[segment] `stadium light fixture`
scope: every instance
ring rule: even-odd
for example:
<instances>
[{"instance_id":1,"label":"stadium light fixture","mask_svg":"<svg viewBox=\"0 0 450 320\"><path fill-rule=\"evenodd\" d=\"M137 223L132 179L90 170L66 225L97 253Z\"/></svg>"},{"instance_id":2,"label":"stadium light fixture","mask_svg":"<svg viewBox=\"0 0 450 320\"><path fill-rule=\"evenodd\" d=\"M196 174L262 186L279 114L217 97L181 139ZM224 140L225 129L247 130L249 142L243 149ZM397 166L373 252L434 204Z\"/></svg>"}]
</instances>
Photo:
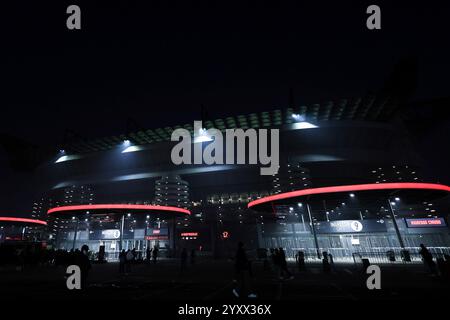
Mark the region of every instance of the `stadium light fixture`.
<instances>
[{"instance_id":1,"label":"stadium light fixture","mask_svg":"<svg viewBox=\"0 0 450 320\"><path fill-rule=\"evenodd\" d=\"M296 121L298 122L305 121L305 117L299 114L292 114L292 118Z\"/></svg>"},{"instance_id":2,"label":"stadium light fixture","mask_svg":"<svg viewBox=\"0 0 450 320\"><path fill-rule=\"evenodd\" d=\"M64 155L60 157L54 162L57 163L68 161L68 157L70 156Z\"/></svg>"},{"instance_id":3,"label":"stadium light fixture","mask_svg":"<svg viewBox=\"0 0 450 320\"><path fill-rule=\"evenodd\" d=\"M61 154L63 155L59 157L55 162L55 163L59 163L63 162L68 161L79 159L82 157L78 155L71 155Z\"/></svg>"},{"instance_id":4,"label":"stadium light fixture","mask_svg":"<svg viewBox=\"0 0 450 320\"><path fill-rule=\"evenodd\" d=\"M318 128L318 126L308 122L304 121L302 122L298 122L293 124L293 128L296 129L307 129Z\"/></svg>"},{"instance_id":5,"label":"stadium light fixture","mask_svg":"<svg viewBox=\"0 0 450 320\"><path fill-rule=\"evenodd\" d=\"M122 151L121 152L121 153L125 153L134 152L142 150L142 147L131 145L133 146L129 146L127 147Z\"/></svg>"},{"instance_id":6,"label":"stadium light fixture","mask_svg":"<svg viewBox=\"0 0 450 320\"><path fill-rule=\"evenodd\" d=\"M200 128L198 132L198 134L194 135L194 143L198 143L205 142L213 141L213 140L208 134L207 130L204 128Z\"/></svg>"},{"instance_id":7,"label":"stadium light fixture","mask_svg":"<svg viewBox=\"0 0 450 320\"><path fill-rule=\"evenodd\" d=\"M295 123L293 124L293 128L296 129L306 129L317 128L318 126L306 121L304 116L299 114L292 114L292 118L294 119Z\"/></svg>"}]
</instances>

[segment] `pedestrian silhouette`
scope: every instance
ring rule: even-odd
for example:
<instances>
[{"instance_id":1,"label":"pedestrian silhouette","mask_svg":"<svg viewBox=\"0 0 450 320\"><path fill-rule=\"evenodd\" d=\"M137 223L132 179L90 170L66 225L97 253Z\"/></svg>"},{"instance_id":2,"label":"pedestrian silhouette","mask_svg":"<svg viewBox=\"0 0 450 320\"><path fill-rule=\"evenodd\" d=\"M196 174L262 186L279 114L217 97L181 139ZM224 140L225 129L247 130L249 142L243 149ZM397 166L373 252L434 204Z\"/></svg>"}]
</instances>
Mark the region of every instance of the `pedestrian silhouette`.
<instances>
[{"instance_id":1,"label":"pedestrian silhouette","mask_svg":"<svg viewBox=\"0 0 450 320\"><path fill-rule=\"evenodd\" d=\"M238 285L233 289L233 293L236 297L241 298L247 297L252 298L256 298L256 294L252 293L249 287L249 276L251 271L250 262L247 257L247 255L244 248L244 244L242 242L238 242L238 247L235 258L235 281Z\"/></svg>"}]
</instances>

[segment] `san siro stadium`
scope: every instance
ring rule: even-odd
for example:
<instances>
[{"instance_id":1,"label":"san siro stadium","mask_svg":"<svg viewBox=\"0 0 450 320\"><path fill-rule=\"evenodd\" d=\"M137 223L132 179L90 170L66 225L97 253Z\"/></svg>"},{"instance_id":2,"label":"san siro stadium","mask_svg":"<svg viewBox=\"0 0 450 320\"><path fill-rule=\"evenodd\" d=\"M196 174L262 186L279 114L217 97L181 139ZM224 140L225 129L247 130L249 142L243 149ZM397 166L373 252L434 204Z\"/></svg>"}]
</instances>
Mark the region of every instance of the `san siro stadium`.
<instances>
[{"instance_id":1,"label":"san siro stadium","mask_svg":"<svg viewBox=\"0 0 450 320\"><path fill-rule=\"evenodd\" d=\"M368 257L383 262L419 260L419 244L425 244L435 256L449 253L448 207L450 187L438 183L439 177L428 177L423 161L412 147L408 132L398 116L403 111L396 100L388 96L370 94L366 96L244 115L236 115L214 120L203 119L204 129L279 129L279 169L275 175L260 175L260 165L238 164L209 165L203 164L172 164L171 151L176 142L170 141L174 129L185 128L194 136L193 124L144 130L90 140L71 141L49 161L41 164L36 176L40 188L32 208L33 218L48 222L45 240L50 247L69 250L87 244L93 252L100 252L108 260L117 259L120 250L136 249L143 258L148 248L158 247L162 254L175 257L182 248L194 249L202 254L219 258L233 255L238 241L260 254L266 249L284 247L289 258L302 251L308 260L321 259L324 252L332 254L335 261L348 261ZM212 141L204 139L199 142L204 149Z\"/></svg>"}]
</instances>

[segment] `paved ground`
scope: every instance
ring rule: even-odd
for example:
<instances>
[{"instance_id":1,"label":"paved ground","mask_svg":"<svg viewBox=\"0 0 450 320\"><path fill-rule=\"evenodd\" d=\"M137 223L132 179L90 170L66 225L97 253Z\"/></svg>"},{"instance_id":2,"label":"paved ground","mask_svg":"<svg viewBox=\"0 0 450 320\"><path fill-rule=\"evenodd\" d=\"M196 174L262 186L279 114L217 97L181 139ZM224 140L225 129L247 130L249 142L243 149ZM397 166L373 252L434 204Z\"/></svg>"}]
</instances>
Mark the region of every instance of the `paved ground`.
<instances>
[{"instance_id":1,"label":"paved ground","mask_svg":"<svg viewBox=\"0 0 450 320\"><path fill-rule=\"evenodd\" d=\"M193 301L213 301L236 300L232 293L233 285L233 263L229 261L201 261L188 269L184 275L180 275L178 261L165 260L153 265L135 265L130 275L119 276L117 263L94 265L89 276L89 288L80 292L69 291L65 286L65 268L45 267L30 268L23 271L7 270L0 271L0 297L35 299L115 299ZM364 274L353 265L338 265L332 274L323 274L320 265L308 265L305 272L297 272L294 265L289 265L295 276L294 280L278 281L271 271L265 271L261 263L255 263L253 287L259 301L328 300L408 299L447 299L450 285L438 277L426 274L422 265L408 265L382 266L382 290L367 290L366 281L368 275Z\"/></svg>"}]
</instances>

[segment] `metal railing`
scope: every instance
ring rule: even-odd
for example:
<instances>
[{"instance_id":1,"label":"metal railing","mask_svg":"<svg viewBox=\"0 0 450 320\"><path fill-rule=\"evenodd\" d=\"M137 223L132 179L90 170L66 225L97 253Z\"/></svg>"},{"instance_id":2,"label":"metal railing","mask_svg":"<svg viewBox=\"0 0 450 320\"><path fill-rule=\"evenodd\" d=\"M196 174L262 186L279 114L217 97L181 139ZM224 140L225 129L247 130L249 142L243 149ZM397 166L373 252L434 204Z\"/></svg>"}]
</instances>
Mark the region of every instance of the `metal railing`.
<instances>
[{"instance_id":1,"label":"metal railing","mask_svg":"<svg viewBox=\"0 0 450 320\"><path fill-rule=\"evenodd\" d=\"M415 247L406 247L405 249L395 248L388 250L384 252L380 251L364 252L354 252L352 255L354 264L361 264L363 259L368 259L370 263L381 264L408 263L422 263L422 257L419 253L420 249ZM446 247L430 247L428 249L432 255L434 259L442 258L446 255L450 255L450 248ZM405 255L404 251L407 251L407 254Z\"/></svg>"}]
</instances>

